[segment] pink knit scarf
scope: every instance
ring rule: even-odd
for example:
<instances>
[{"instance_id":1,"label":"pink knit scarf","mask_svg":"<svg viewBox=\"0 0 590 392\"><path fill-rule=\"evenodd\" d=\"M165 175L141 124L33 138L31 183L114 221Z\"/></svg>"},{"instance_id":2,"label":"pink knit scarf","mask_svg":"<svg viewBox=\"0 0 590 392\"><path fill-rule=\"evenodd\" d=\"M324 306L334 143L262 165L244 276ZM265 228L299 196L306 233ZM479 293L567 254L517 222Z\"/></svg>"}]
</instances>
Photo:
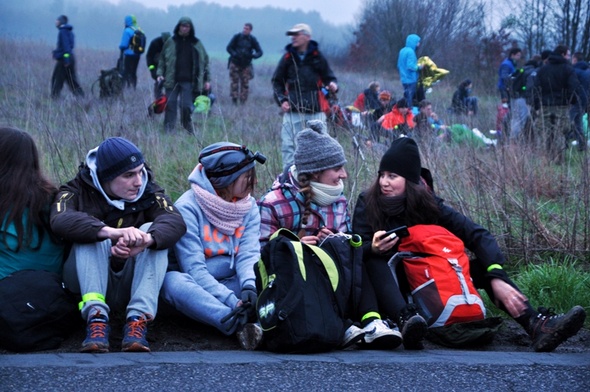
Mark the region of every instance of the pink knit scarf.
<instances>
[{"instance_id":1,"label":"pink knit scarf","mask_svg":"<svg viewBox=\"0 0 590 392\"><path fill-rule=\"evenodd\" d=\"M234 202L228 202L202 188L196 184L192 183L191 186L194 192L196 200L209 222L221 232L226 235L233 235L238 227L242 224L244 217L252 208L252 203L249 196Z\"/></svg>"}]
</instances>

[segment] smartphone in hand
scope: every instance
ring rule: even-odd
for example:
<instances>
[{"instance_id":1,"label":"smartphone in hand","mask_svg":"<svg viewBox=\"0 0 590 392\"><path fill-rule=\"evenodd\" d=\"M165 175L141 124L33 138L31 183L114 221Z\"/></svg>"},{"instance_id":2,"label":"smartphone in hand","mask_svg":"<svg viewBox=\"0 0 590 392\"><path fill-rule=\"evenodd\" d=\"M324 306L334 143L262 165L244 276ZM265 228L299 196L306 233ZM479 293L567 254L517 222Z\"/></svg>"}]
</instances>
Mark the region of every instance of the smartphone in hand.
<instances>
[{"instance_id":1,"label":"smartphone in hand","mask_svg":"<svg viewBox=\"0 0 590 392\"><path fill-rule=\"evenodd\" d=\"M382 240L389 236L396 235L393 238L396 236L400 238L408 237L409 236L409 232L407 226L404 225L393 229L388 231L381 236L379 240Z\"/></svg>"}]
</instances>

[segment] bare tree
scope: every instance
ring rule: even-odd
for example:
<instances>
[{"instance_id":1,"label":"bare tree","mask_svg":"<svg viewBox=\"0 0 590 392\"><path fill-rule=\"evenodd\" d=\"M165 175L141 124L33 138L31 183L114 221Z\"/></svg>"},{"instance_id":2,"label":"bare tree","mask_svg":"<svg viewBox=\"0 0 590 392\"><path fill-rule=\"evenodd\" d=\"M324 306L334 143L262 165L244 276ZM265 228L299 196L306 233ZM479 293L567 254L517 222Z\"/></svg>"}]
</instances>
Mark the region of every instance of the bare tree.
<instances>
[{"instance_id":1,"label":"bare tree","mask_svg":"<svg viewBox=\"0 0 590 392\"><path fill-rule=\"evenodd\" d=\"M396 69L397 58L400 49L404 47L406 38L410 34L418 34L422 39L418 55L428 55L439 65L443 67L452 65L473 69L473 65L478 63L478 40L487 33L484 26L485 12L482 1L450 0L443 2L436 0L416 0L410 3L400 0L368 0L362 11L359 26L355 33L356 39L350 50L352 65L359 68L369 65L392 71Z\"/></svg>"}]
</instances>

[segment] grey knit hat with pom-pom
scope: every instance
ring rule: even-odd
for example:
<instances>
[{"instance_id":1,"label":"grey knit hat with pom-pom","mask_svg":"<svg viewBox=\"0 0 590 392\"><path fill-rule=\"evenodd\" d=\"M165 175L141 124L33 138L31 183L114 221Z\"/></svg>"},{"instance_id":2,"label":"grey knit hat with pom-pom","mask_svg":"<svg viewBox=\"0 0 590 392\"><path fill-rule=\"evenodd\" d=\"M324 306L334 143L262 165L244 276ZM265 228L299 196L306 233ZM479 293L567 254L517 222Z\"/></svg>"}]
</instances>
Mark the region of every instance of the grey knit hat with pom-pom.
<instances>
[{"instance_id":1,"label":"grey knit hat with pom-pom","mask_svg":"<svg viewBox=\"0 0 590 392\"><path fill-rule=\"evenodd\" d=\"M326 125L321 120L311 120L307 122L308 128L304 129L297 134L296 141L296 147L294 159L296 168L299 174L308 173L316 173L327 169L339 167L345 165L347 162L342 146L327 133Z\"/></svg>"}]
</instances>

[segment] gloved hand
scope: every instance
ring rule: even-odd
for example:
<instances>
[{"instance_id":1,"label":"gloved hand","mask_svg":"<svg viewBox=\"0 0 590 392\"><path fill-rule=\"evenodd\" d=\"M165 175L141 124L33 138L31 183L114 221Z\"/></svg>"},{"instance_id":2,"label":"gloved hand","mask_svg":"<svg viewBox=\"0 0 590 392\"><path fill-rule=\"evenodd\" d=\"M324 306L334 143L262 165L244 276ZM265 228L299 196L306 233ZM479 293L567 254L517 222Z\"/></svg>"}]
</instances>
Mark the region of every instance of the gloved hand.
<instances>
[{"instance_id":1,"label":"gloved hand","mask_svg":"<svg viewBox=\"0 0 590 392\"><path fill-rule=\"evenodd\" d=\"M245 325L248 321L249 313L249 309L253 307L248 303L236 307L219 321L223 324L229 321L229 323L225 330L228 332L235 328L235 330L238 330Z\"/></svg>"},{"instance_id":2,"label":"gloved hand","mask_svg":"<svg viewBox=\"0 0 590 392\"><path fill-rule=\"evenodd\" d=\"M252 286L246 286L242 289L241 294L241 299L244 304L249 303L253 306L256 306L257 296L256 288Z\"/></svg>"}]
</instances>

